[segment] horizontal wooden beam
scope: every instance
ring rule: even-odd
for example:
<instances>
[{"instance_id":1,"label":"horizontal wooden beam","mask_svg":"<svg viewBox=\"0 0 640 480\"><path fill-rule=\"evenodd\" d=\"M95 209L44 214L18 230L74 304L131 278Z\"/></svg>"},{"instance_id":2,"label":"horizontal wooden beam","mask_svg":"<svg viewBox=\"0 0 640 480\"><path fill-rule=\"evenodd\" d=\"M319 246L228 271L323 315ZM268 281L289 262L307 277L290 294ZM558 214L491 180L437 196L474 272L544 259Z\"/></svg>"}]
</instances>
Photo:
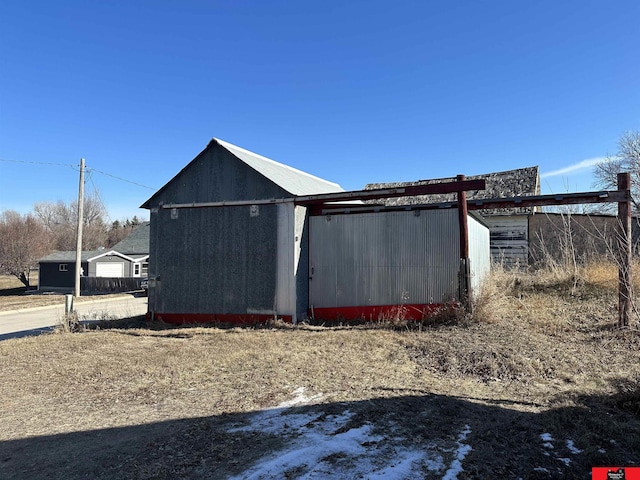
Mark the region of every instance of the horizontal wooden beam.
<instances>
[{"instance_id":1,"label":"horizontal wooden beam","mask_svg":"<svg viewBox=\"0 0 640 480\"><path fill-rule=\"evenodd\" d=\"M614 203L627 201L632 197L629 190L621 191L604 191L533 196L467 200L467 210L526 208L524 207L598 203ZM457 208L457 202L444 202L440 203L401 205L382 205L368 204L351 206L326 204L313 206L311 213L315 215L349 213L365 213L383 211L421 210L436 209Z\"/></svg>"},{"instance_id":2,"label":"horizontal wooden beam","mask_svg":"<svg viewBox=\"0 0 640 480\"><path fill-rule=\"evenodd\" d=\"M531 196L489 199L467 200L468 210L476 210L508 208L520 208L538 206L548 206L578 204L597 203L615 203L629 200L631 197L629 191L601 191L599 192L588 192Z\"/></svg>"},{"instance_id":3,"label":"horizontal wooden beam","mask_svg":"<svg viewBox=\"0 0 640 480\"><path fill-rule=\"evenodd\" d=\"M334 202L358 200L370 200L386 198L394 198L408 196L416 196L434 194L454 193L463 191L476 190L484 190L487 182L483 179L476 180L454 181L450 182L421 185L415 185L393 188L362 190L321 194L294 197L295 203L301 205L313 205L322 204L328 202Z\"/></svg>"}]
</instances>

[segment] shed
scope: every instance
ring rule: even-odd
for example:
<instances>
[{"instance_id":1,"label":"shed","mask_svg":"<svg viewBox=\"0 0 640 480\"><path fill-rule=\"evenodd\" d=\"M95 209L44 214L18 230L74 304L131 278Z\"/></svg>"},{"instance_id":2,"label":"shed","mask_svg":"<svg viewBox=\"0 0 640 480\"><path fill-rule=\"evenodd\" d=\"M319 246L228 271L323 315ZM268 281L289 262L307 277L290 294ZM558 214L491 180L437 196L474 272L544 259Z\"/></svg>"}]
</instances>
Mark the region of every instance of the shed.
<instances>
[{"instance_id":1,"label":"shed","mask_svg":"<svg viewBox=\"0 0 640 480\"><path fill-rule=\"evenodd\" d=\"M308 227L306 208L293 203L294 196L344 191L340 186L215 138L172 179L141 206L150 210L149 314L154 318L176 323L210 322L243 323L280 317L294 321L300 316L305 316L308 308Z\"/></svg>"},{"instance_id":2,"label":"shed","mask_svg":"<svg viewBox=\"0 0 640 480\"><path fill-rule=\"evenodd\" d=\"M457 210L427 212L410 206L404 212L374 212L370 214L322 214L322 205L337 207L333 202L365 198L364 192L344 192L339 186L214 138L206 148L142 206L150 210L149 317L173 323L249 323L278 317L293 321L306 317L311 306L315 317L319 313L345 318L360 318L373 310L362 312L361 307L373 308L377 312L411 301L412 307L424 315L429 307L461 298L457 280L460 268L460 253L456 248L460 236ZM469 223L478 253L472 253L476 285L489 267L489 231L479 218L470 216ZM363 205L344 204L345 211Z\"/></svg>"},{"instance_id":3,"label":"shed","mask_svg":"<svg viewBox=\"0 0 640 480\"><path fill-rule=\"evenodd\" d=\"M313 316L328 320L346 319L389 320L395 318L422 320L446 304L462 300L460 269L460 224L457 209L409 209L401 211L387 211L335 214L310 217L310 309ZM478 215L470 214L467 219L468 229L471 292L477 292L482 281L490 270L489 228Z\"/></svg>"},{"instance_id":4,"label":"shed","mask_svg":"<svg viewBox=\"0 0 640 480\"><path fill-rule=\"evenodd\" d=\"M485 210L479 210L478 213L483 216L485 222L489 225L492 260L509 266L514 265L527 265L529 257L529 230L528 223L529 217L538 211L537 207L520 207ZM486 182L486 189L466 192L468 200L540 195L540 187L539 170L537 166L465 177L470 180L483 178ZM419 196L385 199L381 202L388 206L406 204L413 205L442 203L455 201L455 194ZM455 178L442 178L440 179L420 180L412 182L374 183L366 185L364 189L393 188L415 185L424 185L449 182ZM371 201L368 203L378 203L381 201Z\"/></svg>"}]
</instances>

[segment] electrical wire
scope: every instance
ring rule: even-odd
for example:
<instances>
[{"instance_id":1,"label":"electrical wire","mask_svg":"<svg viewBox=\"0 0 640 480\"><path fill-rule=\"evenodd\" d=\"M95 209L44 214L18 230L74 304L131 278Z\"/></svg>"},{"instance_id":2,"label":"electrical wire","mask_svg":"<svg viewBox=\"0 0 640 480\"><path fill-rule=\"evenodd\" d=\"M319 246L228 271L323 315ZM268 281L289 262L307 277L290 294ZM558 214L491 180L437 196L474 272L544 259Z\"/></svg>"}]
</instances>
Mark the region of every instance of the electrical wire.
<instances>
[{"instance_id":1,"label":"electrical wire","mask_svg":"<svg viewBox=\"0 0 640 480\"><path fill-rule=\"evenodd\" d=\"M14 160L4 159L0 158L0 162L17 163L24 164L45 165L62 166L69 167L74 168L72 167L77 167L77 165L61 163L53 162L28 161Z\"/></svg>"},{"instance_id":2,"label":"electrical wire","mask_svg":"<svg viewBox=\"0 0 640 480\"><path fill-rule=\"evenodd\" d=\"M21 164L45 165L60 166L69 167L76 171L79 171L79 166L74 164L69 164L53 162L29 161L4 159L0 158L0 162L16 163ZM86 167L87 170L91 170L97 173L128 183L144 188L154 191L158 189L136 182L93 168Z\"/></svg>"},{"instance_id":3,"label":"electrical wire","mask_svg":"<svg viewBox=\"0 0 640 480\"><path fill-rule=\"evenodd\" d=\"M142 184L113 175L106 172L101 171L94 168L90 169L96 172L113 178L122 181L141 187L151 190L155 191L158 189L156 188L147 186Z\"/></svg>"},{"instance_id":4,"label":"electrical wire","mask_svg":"<svg viewBox=\"0 0 640 480\"><path fill-rule=\"evenodd\" d=\"M87 173L88 173L88 177L93 187L95 197L97 198L101 205L105 214L109 220L109 224L112 225L113 224L113 220L111 218L105 205L93 180L92 174L93 170L89 169Z\"/></svg>"}]
</instances>

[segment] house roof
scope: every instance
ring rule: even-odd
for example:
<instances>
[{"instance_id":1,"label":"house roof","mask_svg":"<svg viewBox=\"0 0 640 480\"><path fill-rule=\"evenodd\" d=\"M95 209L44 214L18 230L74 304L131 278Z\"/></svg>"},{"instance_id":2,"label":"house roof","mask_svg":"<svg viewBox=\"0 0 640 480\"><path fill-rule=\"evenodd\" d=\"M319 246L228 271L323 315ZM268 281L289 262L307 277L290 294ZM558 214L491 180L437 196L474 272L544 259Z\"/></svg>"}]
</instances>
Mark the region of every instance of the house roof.
<instances>
[{"instance_id":1,"label":"house roof","mask_svg":"<svg viewBox=\"0 0 640 480\"><path fill-rule=\"evenodd\" d=\"M289 193L293 196L318 194L344 191L340 185L323 179L255 153L214 137L209 143L205 150L219 146L229 152L235 157ZM171 180L157 191L152 197L142 204L140 208L150 208L151 200L170 184L199 157L197 157L186 166Z\"/></svg>"},{"instance_id":2,"label":"house roof","mask_svg":"<svg viewBox=\"0 0 640 480\"><path fill-rule=\"evenodd\" d=\"M50 254L46 256L39 259L39 263L46 263L50 262L54 263L61 262L76 262L76 251L55 251ZM81 252L81 261L86 261L105 252L104 250L97 250L95 251L85 251Z\"/></svg>"},{"instance_id":3,"label":"house roof","mask_svg":"<svg viewBox=\"0 0 640 480\"><path fill-rule=\"evenodd\" d=\"M111 247L111 249L130 256L133 254L149 254L150 224L150 222L142 222L132 233L118 243Z\"/></svg>"},{"instance_id":4,"label":"house roof","mask_svg":"<svg viewBox=\"0 0 640 480\"><path fill-rule=\"evenodd\" d=\"M102 249L103 250L87 251L81 252L81 262L88 261L90 262L106 256L113 255L123 258L129 261L137 261L148 258L148 255L137 257L133 257L114 250L110 250ZM76 251L55 251L48 255L39 259L39 263L53 263L68 262L75 263L76 259Z\"/></svg>"},{"instance_id":5,"label":"house roof","mask_svg":"<svg viewBox=\"0 0 640 480\"><path fill-rule=\"evenodd\" d=\"M467 191L467 199L506 198L520 196L540 195L539 171L538 166L524 168L465 177L467 180L486 179L486 190ZM449 194L439 194L392 198L368 201L365 203L382 203L386 205L407 205L441 203L456 201L457 196L454 192ZM381 183L367 184L365 190L384 188L394 188L413 185L425 185L455 181L455 177L438 179L422 180L411 182ZM512 208L498 209L487 211L481 209L480 214L511 214L516 213L525 214L532 213L535 207L525 207L523 208Z\"/></svg>"}]
</instances>

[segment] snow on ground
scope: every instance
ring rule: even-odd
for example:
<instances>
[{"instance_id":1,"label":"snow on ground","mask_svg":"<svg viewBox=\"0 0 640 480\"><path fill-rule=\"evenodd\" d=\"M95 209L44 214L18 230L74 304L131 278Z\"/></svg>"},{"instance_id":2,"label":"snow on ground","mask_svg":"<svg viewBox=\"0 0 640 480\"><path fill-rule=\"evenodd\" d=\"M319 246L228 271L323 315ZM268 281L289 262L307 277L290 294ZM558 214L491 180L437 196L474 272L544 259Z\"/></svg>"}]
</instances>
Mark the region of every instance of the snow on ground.
<instances>
[{"instance_id":1,"label":"snow on ground","mask_svg":"<svg viewBox=\"0 0 640 480\"><path fill-rule=\"evenodd\" d=\"M457 475L463 470L462 466L462 462L466 456L472 449L472 447L468 445L462 443L471 432L470 426L465 425L465 429L459 435L457 443L458 447L455 453L454 459L442 480L453 480L457 479Z\"/></svg>"},{"instance_id":2,"label":"snow on ground","mask_svg":"<svg viewBox=\"0 0 640 480\"><path fill-rule=\"evenodd\" d=\"M543 442L543 447L548 450L554 450L553 439L552 435L548 433L544 433L539 436ZM566 447L569 452L574 455L581 454L583 451L576 447L574 441L570 439L566 439ZM572 462L571 458L558 456L554 457L568 466ZM550 456L549 452L545 450L544 455Z\"/></svg>"},{"instance_id":3,"label":"snow on ground","mask_svg":"<svg viewBox=\"0 0 640 480\"><path fill-rule=\"evenodd\" d=\"M317 404L322 394L309 396L302 387L292 391L292 398L269 410L256 413L248 419L248 424L237 424L228 429L229 432L259 433L278 436L284 446L278 451L266 453L258 462L240 474L236 479L263 480L282 478L313 479L347 478L372 480L393 479L423 479L427 474L440 476L444 480L457 480L459 474L464 471L463 461L473 448L466 441L472 432L469 425L465 425L453 445L450 439L434 439L431 443L418 445L394 431L393 426L376 425L375 420L364 422L347 408L341 412L329 414L318 408L293 411L293 407ZM583 453L571 439L566 439L564 445L555 449L553 435L543 432L540 436L544 453L567 465L572 461L566 453L577 455ZM538 466L535 471L545 473L550 470Z\"/></svg>"},{"instance_id":4,"label":"snow on ground","mask_svg":"<svg viewBox=\"0 0 640 480\"><path fill-rule=\"evenodd\" d=\"M576 455L582 453L582 450L578 449L575 445L573 441L574 440L568 439L566 441L566 445L568 449L571 453L576 454Z\"/></svg>"},{"instance_id":5,"label":"snow on ground","mask_svg":"<svg viewBox=\"0 0 640 480\"><path fill-rule=\"evenodd\" d=\"M293 398L274 409L258 413L249 418L250 425L235 425L229 432L255 432L278 435L285 441L285 447L278 451L267 454L257 463L235 478L239 479L264 480L275 478L293 478L322 480L331 478L378 479L423 479L426 472L444 475L442 479L455 480L463 469L463 461L472 448L464 443L472 430L467 424L459 434L454 448L444 447L444 440L439 444L422 445L418 448L411 447L410 439L395 435L391 436L377 433L372 423L350 425L355 415L347 409L338 414L327 414L317 410L307 413L293 413L291 407L309 404L322 396L306 397L304 388L299 388L293 392Z\"/></svg>"}]
</instances>

